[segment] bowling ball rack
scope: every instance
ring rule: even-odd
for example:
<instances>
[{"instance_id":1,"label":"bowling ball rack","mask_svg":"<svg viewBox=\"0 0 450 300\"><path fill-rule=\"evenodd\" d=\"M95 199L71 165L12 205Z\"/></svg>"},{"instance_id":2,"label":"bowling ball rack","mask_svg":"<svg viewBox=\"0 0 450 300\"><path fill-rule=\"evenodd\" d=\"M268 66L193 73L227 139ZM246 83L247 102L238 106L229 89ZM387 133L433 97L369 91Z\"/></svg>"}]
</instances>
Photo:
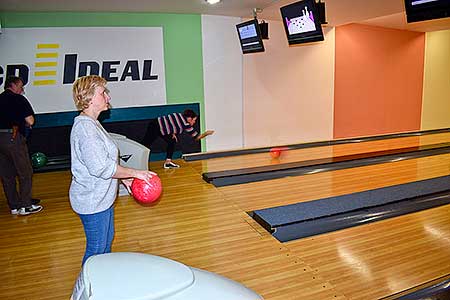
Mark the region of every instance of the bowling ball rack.
<instances>
[{"instance_id":1,"label":"bowling ball rack","mask_svg":"<svg viewBox=\"0 0 450 300\"><path fill-rule=\"evenodd\" d=\"M41 173L53 171L58 171L69 170L70 168L71 161L70 160L70 156L64 155L66 156L60 156L48 157L48 161L47 161L46 165L39 168L34 168L33 166L33 172L36 173Z\"/></svg>"}]
</instances>

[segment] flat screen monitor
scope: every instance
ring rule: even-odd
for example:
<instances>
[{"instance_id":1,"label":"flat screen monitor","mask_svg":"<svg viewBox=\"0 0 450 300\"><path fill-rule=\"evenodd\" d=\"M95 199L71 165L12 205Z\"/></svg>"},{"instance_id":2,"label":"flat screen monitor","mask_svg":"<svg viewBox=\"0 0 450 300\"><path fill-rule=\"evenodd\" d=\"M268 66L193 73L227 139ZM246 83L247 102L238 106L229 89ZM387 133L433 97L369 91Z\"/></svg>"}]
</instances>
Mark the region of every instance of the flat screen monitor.
<instances>
[{"instance_id":1,"label":"flat screen monitor","mask_svg":"<svg viewBox=\"0 0 450 300\"><path fill-rule=\"evenodd\" d=\"M289 45L320 41L324 41L324 38L319 16L315 0L302 0L280 8L282 18Z\"/></svg>"},{"instance_id":2,"label":"flat screen monitor","mask_svg":"<svg viewBox=\"0 0 450 300\"><path fill-rule=\"evenodd\" d=\"M249 53L260 52L264 52L264 47L262 39L260 30L257 19L252 19L254 20L247 21L236 25L237 30L243 54Z\"/></svg>"},{"instance_id":3,"label":"flat screen monitor","mask_svg":"<svg viewBox=\"0 0 450 300\"><path fill-rule=\"evenodd\" d=\"M450 0L405 0L405 10L407 18L407 23L429 20L450 17Z\"/></svg>"}]
</instances>

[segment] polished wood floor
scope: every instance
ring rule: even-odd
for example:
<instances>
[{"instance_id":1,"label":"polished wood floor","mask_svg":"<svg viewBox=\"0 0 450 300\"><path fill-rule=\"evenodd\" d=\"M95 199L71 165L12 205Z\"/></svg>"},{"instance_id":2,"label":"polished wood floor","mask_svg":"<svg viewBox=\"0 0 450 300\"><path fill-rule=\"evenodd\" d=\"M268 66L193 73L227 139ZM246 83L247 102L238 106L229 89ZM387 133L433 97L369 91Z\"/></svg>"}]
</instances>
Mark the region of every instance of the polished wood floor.
<instances>
[{"instance_id":1,"label":"polished wood floor","mask_svg":"<svg viewBox=\"0 0 450 300\"><path fill-rule=\"evenodd\" d=\"M417 159L241 185L217 188L204 182L201 178L204 162L180 163L183 167L177 170L164 170L155 162L149 166L161 176L164 188L162 200L152 207L142 207L129 197L119 197L116 203L116 236L112 251L135 251L164 256L195 267L218 273L243 283L268 299L379 299L426 283L450 273L450 206L444 206L357 227L281 244L250 218L246 212L261 208L305 201L450 174L450 155L439 155ZM24 217L10 215L3 194L0 194L0 299L68 299L79 270L85 242L81 223L70 207L67 194L70 177L69 171L35 174L33 196L43 199L44 212ZM427 143L448 142L450 135L441 133L438 142L432 136L393 140L376 148L373 141L366 145L368 150L362 149L364 143L348 145L349 150L327 149L322 155L341 155L380 150L384 147L407 147ZM306 159L315 159L314 149L310 157L305 150L299 150ZM250 166L254 164L253 159L238 158ZM268 153L262 160L268 160Z\"/></svg>"}]
</instances>

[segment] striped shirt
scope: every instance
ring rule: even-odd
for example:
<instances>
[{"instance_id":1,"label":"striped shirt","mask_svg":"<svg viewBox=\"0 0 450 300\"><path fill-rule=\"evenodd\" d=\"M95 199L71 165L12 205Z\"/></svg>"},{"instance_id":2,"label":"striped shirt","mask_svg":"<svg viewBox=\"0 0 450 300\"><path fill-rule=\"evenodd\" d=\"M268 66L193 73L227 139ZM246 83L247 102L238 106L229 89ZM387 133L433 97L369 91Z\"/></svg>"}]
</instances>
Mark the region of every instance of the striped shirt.
<instances>
[{"instance_id":1,"label":"striped shirt","mask_svg":"<svg viewBox=\"0 0 450 300\"><path fill-rule=\"evenodd\" d=\"M165 135L180 134L185 131L189 134L194 138L198 136L198 132L190 125L181 113L173 113L165 116L158 117L158 122L160 129L160 131L163 136Z\"/></svg>"}]
</instances>

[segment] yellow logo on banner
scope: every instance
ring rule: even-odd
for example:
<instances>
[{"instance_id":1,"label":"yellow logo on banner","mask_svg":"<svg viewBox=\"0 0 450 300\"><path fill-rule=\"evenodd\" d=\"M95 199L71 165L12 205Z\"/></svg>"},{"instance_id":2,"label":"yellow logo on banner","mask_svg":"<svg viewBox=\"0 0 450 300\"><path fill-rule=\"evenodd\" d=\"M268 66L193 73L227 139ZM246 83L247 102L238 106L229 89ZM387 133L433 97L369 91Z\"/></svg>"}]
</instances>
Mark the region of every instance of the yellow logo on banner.
<instances>
[{"instance_id":1,"label":"yellow logo on banner","mask_svg":"<svg viewBox=\"0 0 450 300\"><path fill-rule=\"evenodd\" d=\"M123 60L118 59L114 60L101 61L91 60L81 61L78 59L79 53L60 53L61 44L40 43L36 45L34 68L24 63L14 64L8 64L6 67L6 75L3 77L4 69L0 64L0 85L3 84L4 78L11 76L20 76L26 85L31 77L33 86L53 86L58 84L72 84L77 78L88 75L97 75L102 76L107 82L130 81L158 80L159 75L152 73L153 59L145 59L141 61L137 59Z\"/></svg>"},{"instance_id":2,"label":"yellow logo on banner","mask_svg":"<svg viewBox=\"0 0 450 300\"><path fill-rule=\"evenodd\" d=\"M59 55L56 49L60 48L60 44L37 44L36 48L38 51L36 54L36 61L34 65L35 69L34 76L36 78L33 82L33 85L37 86L44 85L55 85L57 81L57 68L58 63L55 59L59 58Z\"/></svg>"}]
</instances>

